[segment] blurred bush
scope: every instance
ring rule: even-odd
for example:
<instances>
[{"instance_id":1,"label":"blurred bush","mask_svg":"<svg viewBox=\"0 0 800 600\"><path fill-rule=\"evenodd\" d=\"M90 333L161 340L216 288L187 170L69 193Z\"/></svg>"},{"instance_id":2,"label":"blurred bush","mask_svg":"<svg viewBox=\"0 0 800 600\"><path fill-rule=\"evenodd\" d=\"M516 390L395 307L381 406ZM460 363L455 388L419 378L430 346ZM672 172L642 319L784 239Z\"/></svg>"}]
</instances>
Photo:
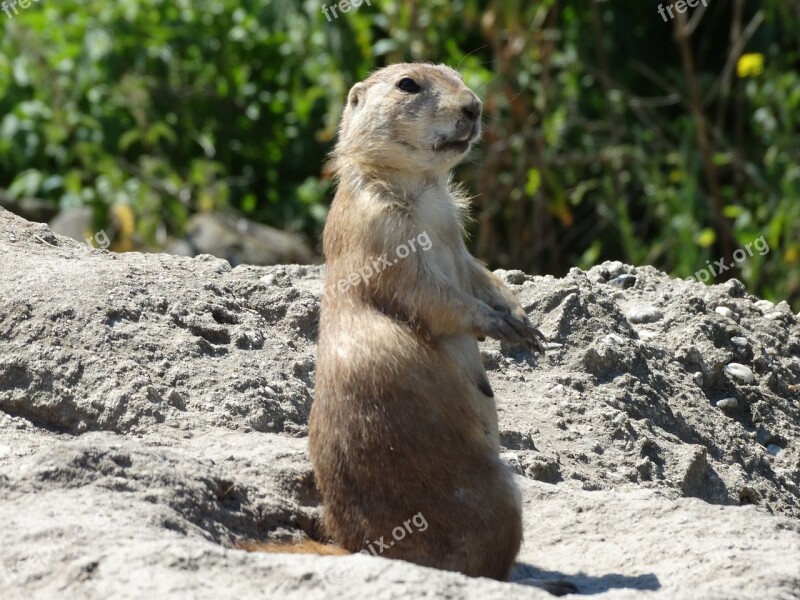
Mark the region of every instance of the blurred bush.
<instances>
[{"instance_id":1,"label":"blurred bush","mask_svg":"<svg viewBox=\"0 0 800 600\"><path fill-rule=\"evenodd\" d=\"M100 229L113 205L131 205L137 234L154 247L181 233L190 214L232 208L265 223L318 236L332 189L323 167L347 88L378 65L405 60L441 61L457 67L485 101L487 130L483 144L460 174L476 195L472 249L491 266L561 274L574 264L585 267L603 258L653 265L685 278L721 258L730 263L735 250L764 235L772 251L746 259L718 279L734 274L757 293L773 298L789 298L800 311L800 74L800 2L796 0L735 0L707 3L665 22L654 3L615 3L597 0L431 0L427 2L374 0L328 21L321 1L280 0L120 0L113 2L67 0L35 4L12 20L0 14L0 186L14 196L40 197L64 207L90 205Z\"/></svg>"},{"instance_id":2,"label":"blurred bush","mask_svg":"<svg viewBox=\"0 0 800 600\"><path fill-rule=\"evenodd\" d=\"M40 196L66 207L91 204L101 225L111 205L125 202L135 207L139 233L154 244L160 234L180 231L190 213L235 206L251 217L293 229L317 229L325 216L326 184L319 179L320 168L334 125L329 116L346 91L340 64L316 15L312 19L297 3L234 1L71 0L36 4L12 20L5 20L0 50L0 185L6 183L12 196Z\"/></svg>"}]
</instances>

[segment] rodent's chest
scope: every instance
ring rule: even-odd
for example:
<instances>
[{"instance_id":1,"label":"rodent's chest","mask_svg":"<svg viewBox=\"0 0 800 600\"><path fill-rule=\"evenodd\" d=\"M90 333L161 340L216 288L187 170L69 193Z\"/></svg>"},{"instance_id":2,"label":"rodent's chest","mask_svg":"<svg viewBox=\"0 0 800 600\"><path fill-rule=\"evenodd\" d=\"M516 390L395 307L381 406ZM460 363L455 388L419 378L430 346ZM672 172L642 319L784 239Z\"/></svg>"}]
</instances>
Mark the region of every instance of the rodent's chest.
<instances>
[{"instance_id":1,"label":"rodent's chest","mask_svg":"<svg viewBox=\"0 0 800 600\"><path fill-rule=\"evenodd\" d=\"M427 263L428 269L433 272L443 275L445 279L457 284L459 288L463 288L465 283L465 273L462 254L446 240L431 236L431 251L425 253L423 260Z\"/></svg>"},{"instance_id":2,"label":"rodent's chest","mask_svg":"<svg viewBox=\"0 0 800 600\"><path fill-rule=\"evenodd\" d=\"M420 233L424 232L430 239L430 249L422 253L423 259L432 271L437 271L450 280L462 284L465 276L465 269L463 252L462 229L459 212L451 197L447 194L432 192L420 196L415 207L415 221Z\"/></svg>"},{"instance_id":3,"label":"rodent's chest","mask_svg":"<svg viewBox=\"0 0 800 600\"><path fill-rule=\"evenodd\" d=\"M431 234L435 233L439 236L449 236L460 228L458 208L449 193L439 188L429 188L421 193L414 203L414 216L420 230L425 229Z\"/></svg>"}]
</instances>

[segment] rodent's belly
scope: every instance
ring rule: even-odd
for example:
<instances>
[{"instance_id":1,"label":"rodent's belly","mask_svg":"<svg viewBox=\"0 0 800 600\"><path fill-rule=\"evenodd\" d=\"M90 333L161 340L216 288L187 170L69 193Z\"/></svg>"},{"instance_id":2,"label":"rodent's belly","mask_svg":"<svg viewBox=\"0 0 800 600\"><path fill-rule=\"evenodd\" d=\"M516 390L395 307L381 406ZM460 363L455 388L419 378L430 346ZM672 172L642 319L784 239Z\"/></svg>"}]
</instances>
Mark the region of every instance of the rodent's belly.
<instances>
[{"instance_id":1,"label":"rodent's belly","mask_svg":"<svg viewBox=\"0 0 800 600\"><path fill-rule=\"evenodd\" d=\"M495 399L484 392L478 384L479 381L485 381L490 394L492 393L486 376L477 341L472 335L465 335L451 336L441 340L441 349L449 355L451 359L463 368L463 377L469 381L467 388L470 392L465 399L471 405L481 421L484 433L495 450L499 453L499 432L497 410Z\"/></svg>"},{"instance_id":2,"label":"rodent's belly","mask_svg":"<svg viewBox=\"0 0 800 600\"><path fill-rule=\"evenodd\" d=\"M478 371L483 372L483 367L478 346L475 337L469 334L459 334L440 338L440 348L446 353L457 363L463 366L470 371Z\"/></svg>"}]
</instances>

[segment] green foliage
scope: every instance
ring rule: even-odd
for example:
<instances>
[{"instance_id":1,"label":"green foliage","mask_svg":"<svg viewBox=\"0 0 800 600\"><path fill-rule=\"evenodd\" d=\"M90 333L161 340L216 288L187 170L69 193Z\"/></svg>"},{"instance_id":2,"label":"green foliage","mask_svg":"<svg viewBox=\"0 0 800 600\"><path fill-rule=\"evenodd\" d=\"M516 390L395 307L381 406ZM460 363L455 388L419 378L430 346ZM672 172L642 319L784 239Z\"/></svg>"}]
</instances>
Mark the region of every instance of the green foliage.
<instances>
[{"instance_id":1,"label":"green foliage","mask_svg":"<svg viewBox=\"0 0 800 600\"><path fill-rule=\"evenodd\" d=\"M663 22L654 3L615 3L598 0L430 0L374 0L328 21L321 8L331 0L120 0L112 2L66 0L34 4L12 20L0 15L0 185L16 196L39 196L64 206L90 204L100 224L114 204L131 205L139 235L154 244L164 233L178 235L189 213L230 206L269 224L319 234L332 188L323 168L348 87L378 65L405 60L444 62L457 67L486 103L484 143L460 175L476 195L473 250L493 266L556 273L610 258L657 266L683 278L763 235L772 251L743 260L736 274L755 292L800 303L800 148L796 142L800 120L800 3L796 0L713 2L697 21L695 8L686 15L694 29L681 46L680 21Z\"/></svg>"},{"instance_id":2,"label":"green foliage","mask_svg":"<svg viewBox=\"0 0 800 600\"><path fill-rule=\"evenodd\" d=\"M159 226L178 231L190 212L233 205L257 218L296 228L317 228L324 217L325 185L314 184L335 125L329 108L339 105L346 89L339 63L329 52L329 39L313 4L262 1L127 0L118 2L68 1L37 4L8 22L0 42L0 175L12 194L39 196L67 205L92 204L102 216L111 204L127 203L135 207L141 233L153 241ZM328 116L328 127L319 125Z\"/></svg>"}]
</instances>

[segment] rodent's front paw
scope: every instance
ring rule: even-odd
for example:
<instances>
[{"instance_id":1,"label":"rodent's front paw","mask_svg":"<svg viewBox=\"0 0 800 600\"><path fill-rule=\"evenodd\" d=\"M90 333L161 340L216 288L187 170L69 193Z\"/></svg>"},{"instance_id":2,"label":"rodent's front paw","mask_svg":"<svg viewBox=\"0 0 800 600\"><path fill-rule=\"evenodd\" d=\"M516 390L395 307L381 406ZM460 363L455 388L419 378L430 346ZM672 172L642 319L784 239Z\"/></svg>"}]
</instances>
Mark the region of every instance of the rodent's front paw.
<instances>
[{"instance_id":1,"label":"rodent's front paw","mask_svg":"<svg viewBox=\"0 0 800 600\"><path fill-rule=\"evenodd\" d=\"M484 320L484 327L480 328L479 335L487 335L496 339L504 340L510 343L523 345L542 354L545 350L545 337L537 328L533 327L526 315L522 316L495 310L491 310Z\"/></svg>"},{"instance_id":2,"label":"rodent's front paw","mask_svg":"<svg viewBox=\"0 0 800 600\"><path fill-rule=\"evenodd\" d=\"M527 345L531 349L538 352L543 355L545 352L547 339L539 329L533 326L524 310L520 307L518 313L515 313L526 325L529 336Z\"/></svg>"},{"instance_id":3,"label":"rodent's front paw","mask_svg":"<svg viewBox=\"0 0 800 600\"><path fill-rule=\"evenodd\" d=\"M538 328L532 326L528 320L527 324L531 333L531 337L528 344L528 347L542 355L545 354L547 338L544 335Z\"/></svg>"}]
</instances>

